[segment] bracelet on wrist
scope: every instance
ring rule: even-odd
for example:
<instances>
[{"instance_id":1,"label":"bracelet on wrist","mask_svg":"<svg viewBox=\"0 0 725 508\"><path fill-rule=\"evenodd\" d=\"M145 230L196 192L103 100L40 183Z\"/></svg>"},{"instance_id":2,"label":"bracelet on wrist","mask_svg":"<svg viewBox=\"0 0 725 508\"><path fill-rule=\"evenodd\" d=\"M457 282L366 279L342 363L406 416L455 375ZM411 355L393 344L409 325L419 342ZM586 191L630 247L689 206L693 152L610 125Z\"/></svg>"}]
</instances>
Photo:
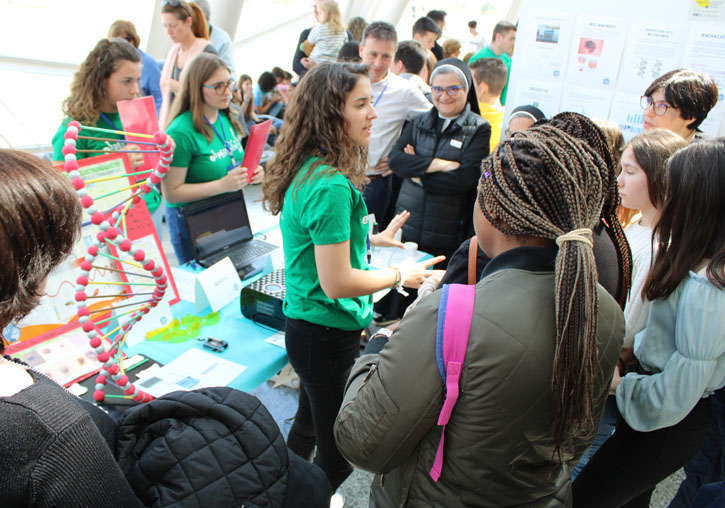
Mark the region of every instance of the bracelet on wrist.
<instances>
[{"instance_id":1,"label":"bracelet on wrist","mask_svg":"<svg viewBox=\"0 0 725 508\"><path fill-rule=\"evenodd\" d=\"M400 269L394 266L390 268L394 271L395 276L395 280L392 286L391 285L391 289L396 289L400 287L402 283L402 277Z\"/></svg>"}]
</instances>

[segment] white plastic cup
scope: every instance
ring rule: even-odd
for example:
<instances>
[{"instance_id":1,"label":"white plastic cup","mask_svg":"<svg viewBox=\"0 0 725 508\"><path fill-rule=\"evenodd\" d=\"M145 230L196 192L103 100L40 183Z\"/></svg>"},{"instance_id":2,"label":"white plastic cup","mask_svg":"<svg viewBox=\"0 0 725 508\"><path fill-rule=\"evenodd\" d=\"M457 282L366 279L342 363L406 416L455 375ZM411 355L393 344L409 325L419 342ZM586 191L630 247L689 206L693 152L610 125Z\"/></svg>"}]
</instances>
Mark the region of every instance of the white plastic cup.
<instances>
[{"instance_id":1,"label":"white plastic cup","mask_svg":"<svg viewBox=\"0 0 725 508\"><path fill-rule=\"evenodd\" d=\"M414 258L416 255L418 248L418 244L415 242L405 242L404 245L405 247L406 257L410 258Z\"/></svg>"}]
</instances>

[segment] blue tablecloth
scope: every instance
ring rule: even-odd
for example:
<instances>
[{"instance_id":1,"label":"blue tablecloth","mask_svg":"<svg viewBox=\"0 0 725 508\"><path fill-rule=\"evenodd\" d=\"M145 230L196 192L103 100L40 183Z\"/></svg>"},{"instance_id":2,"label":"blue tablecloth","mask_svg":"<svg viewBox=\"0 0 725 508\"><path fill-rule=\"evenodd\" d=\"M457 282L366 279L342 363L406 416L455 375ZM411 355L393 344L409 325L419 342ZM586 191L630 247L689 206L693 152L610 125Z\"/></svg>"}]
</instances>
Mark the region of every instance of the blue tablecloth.
<instances>
[{"instance_id":1,"label":"blue tablecloth","mask_svg":"<svg viewBox=\"0 0 725 508\"><path fill-rule=\"evenodd\" d=\"M264 341L278 331L256 324L241 314L239 296L220 310L221 321L215 325L202 327L200 337L212 337L226 341L230 344L223 353L214 353L227 360L247 366L246 370L228 385L234 388L249 391L263 383L284 367L287 362L286 350ZM201 342L195 339L191 339L183 343L175 344L145 341L126 350L127 355L142 354L162 364L166 364L192 348L203 349ZM182 300L171 307L172 315L179 319L188 314L197 314L193 303ZM243 282L244 287L272 271L270 262L264 272ZM208 308L199 314L207 315L212 310ZM183 269L195 271L185 265Z\"/></svg>"}]
</instances>

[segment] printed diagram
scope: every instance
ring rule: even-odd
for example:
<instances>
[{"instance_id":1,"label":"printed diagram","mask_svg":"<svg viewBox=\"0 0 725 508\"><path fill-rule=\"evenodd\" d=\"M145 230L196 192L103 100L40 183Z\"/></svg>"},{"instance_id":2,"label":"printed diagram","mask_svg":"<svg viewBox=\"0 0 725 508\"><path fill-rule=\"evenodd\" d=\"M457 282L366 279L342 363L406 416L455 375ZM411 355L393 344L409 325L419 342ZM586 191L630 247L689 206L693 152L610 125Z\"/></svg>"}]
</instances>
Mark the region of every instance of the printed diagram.
<instances>
[{"instance_id":1,"label":"printed diagram","mask_svg":"<svg viewBox=\"0 0 725 508\"><path fill-rule=\"evenodd\" d=\"M663 63L659 58L655 58L651 65L648 72L648 67L650 66L650 62L648 58L642 57L639 62L637 69L637 77L643 79L654 80L662 74L663 68Z\"/></svg>"}]
</instances>

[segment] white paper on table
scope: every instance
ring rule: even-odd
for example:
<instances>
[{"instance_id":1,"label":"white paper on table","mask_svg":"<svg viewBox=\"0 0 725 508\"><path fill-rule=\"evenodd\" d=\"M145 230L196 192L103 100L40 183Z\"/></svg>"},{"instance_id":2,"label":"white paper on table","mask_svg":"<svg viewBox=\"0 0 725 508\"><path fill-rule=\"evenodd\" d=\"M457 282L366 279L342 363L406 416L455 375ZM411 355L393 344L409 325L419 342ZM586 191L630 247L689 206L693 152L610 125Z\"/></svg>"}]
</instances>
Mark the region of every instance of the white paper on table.
<instances>
[{"instance_id":1,"label":"white paper on table","mask_svg":"<svg viewBox=\"0 0 725 508\"><path fill-rule=\"evenodd\" d=\"M201 388L227 385L247 369L246 366L229 361L214 353L210 353L194 348L187 351L177 358L154 372L138 383L139 388L155 397L158 397L177 390L187 391Z\"/></svg>"},{"instance_id":2,"label":"white paper on table","mask_svg":"<svg viewBox=\"0 0 725 508\"><path fill-rule=\"evenodd\" d=\"M286 349L285 340L285 332L278 332L273 335L264 341L274 345Z\"/></svg>"},{"instance_id":3,"label":"white paper on table","mask_svg":"<svg viewBox=\"0 0 725 508\"><path fill-rule=\"evenodd\" d=\"M627 48L623 55L617 83L617 90L637 94L641 96L653 80L666 72L679 68L688 29L685 24L670 24L658 22L637 24L630 26L627 42Z\"/></svg>"},{"instance_id":4,"label":"white paper on table","mask_svg":"<svg viewBox=\"0 0 725 508\"><path fill-rule=\"evenodd\" d=\"M148 314L144 315L143 318L135 323L129 332L126 339L126 344L130 347L137 345L146 340L146 334L150 331L158 329L168 325L173 319L168 302L162 301L156 307L151 309Z\"/></svg>"},{"instance_id":5,"label":"white paper on table","mask_svg":"<svg viewBox=\"0 0 725 508\"><path fill-rule=\"evenodd\" d=\"M538 108L549 118L558 113L562 91L562 84L555 82L548 82L536 80L526 79L520 81L517 85L514 97L507 98L507 103L521 105L532 105ZM510 117L510 113L507 108L507 113Z\"/></svg>"},{"instance_id":6,"label":"white paper on table","mask_svg":"<svg viewBox=\"0 0 725 508\"><path fill-rule=\"evenodd\" d=\"M641 108L640 103L640 95L627 93L615 92L610 110L609 120L618 124L625 140L629 140L635 135L643 131L644 112Z\"/></svg>"},{"instance_id":7,"label":"white paper on table","mask_svg":"<svg viewBox=\"0 0 725 508\"><path fill-rule=\"evenodd\" d=\"M196 300L194 295L196 279L196 274L176 267L171 267L172 275L181 299L192 303Z\"/></svg>"},{"instance_id":8,"label":"white paper on table","mask_svg":"<svg viewBox=\"0 0 725 508\"><path fill-rule=\"evenodd\" d=\"M578 15L576 19L572 40L570 44L570 54L566 82L571 84L611 89L615 86L626 35L624 21L619 18L609 18Z\"/></svg>"},{"instance_id":9,"label":"white paper on table","mask_svg":"<svg viewBox=\"0 0 725 508\"><path fill-rule=\"evenodd\" d=\"M242 285L237 271L229 257L225 257L196 276L195 291L195 300L197 313L207 307L211 307L212 311L217 311L226 305L239 295Z\"/></svg>"},{"instance_id":10,"label":"white paper on table","mask_svg":"<svg viewBox=\"0 0 725 508\"><path fill-rule=\"evenodd\" d=\"M595 120L606 120L609 116L613 93L609 91L583 87L564 85L559 111L565 111L576 112Z\"/></svg>"},{"instance_id":11,"label":"white paper on table","mask_svg":"<svg viewBox=\"0 0 725 508\"><path fill-rule=\"evenodd\" d=\"M534 11L523 19L517 30L516 55L513 65L525 62L525 75L539 79L547 79L557 81L563 81L566 72L570 43L574 22L573 13L563 12L556 12Z\"/></svg>"}]
</instances>

